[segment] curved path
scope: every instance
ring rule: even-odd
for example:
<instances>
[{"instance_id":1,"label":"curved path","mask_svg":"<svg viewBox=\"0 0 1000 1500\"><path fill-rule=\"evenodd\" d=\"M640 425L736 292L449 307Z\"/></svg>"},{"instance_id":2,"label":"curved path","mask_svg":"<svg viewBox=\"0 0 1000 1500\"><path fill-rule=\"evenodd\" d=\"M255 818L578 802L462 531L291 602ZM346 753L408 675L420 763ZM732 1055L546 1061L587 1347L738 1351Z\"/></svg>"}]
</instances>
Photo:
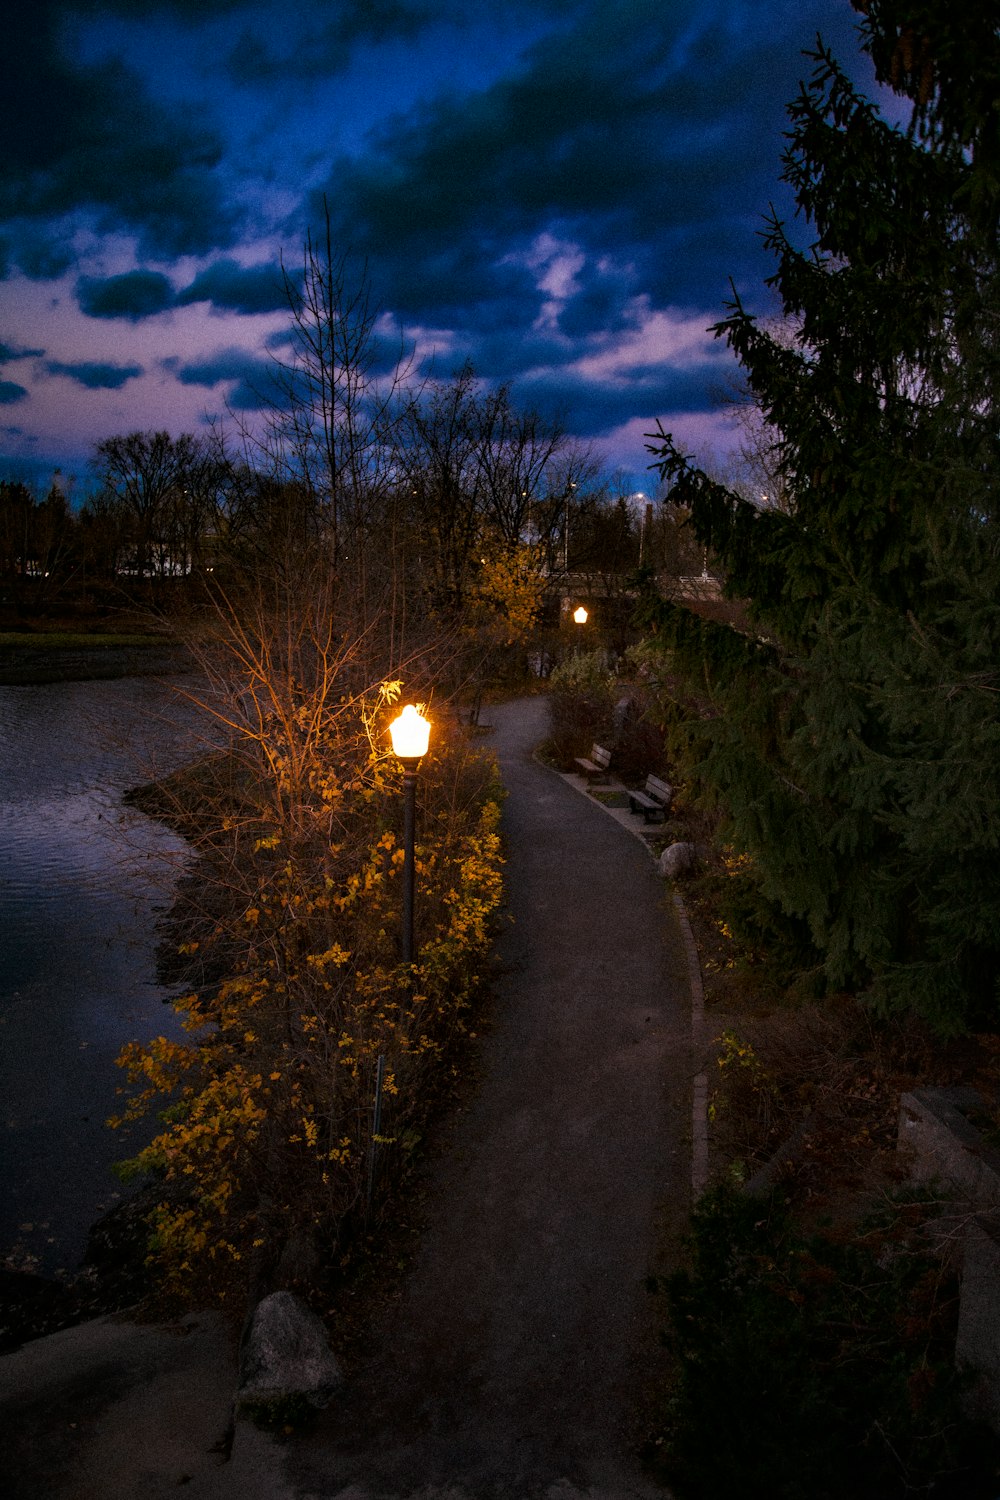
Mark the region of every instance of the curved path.
<instances>
[{"instance_id":1,"label":"curved path","mask_svg":"<svg viewBox=\"0 0 1000 1500\"><path fill-rule=\"evenodd\" d=\"M348 1398L333 1404L319 1433L290 1459L286 1475L300 1495L352 1500L392 1497L510 1500L663 1495L643 1477L636 1460L636 1399L657 1358L655 1320L645 1287L660 1232L686 1211L689 1195L689 1008L687 976L673 905L646 849L589 799L531 757L546 731L547 700L529 699L493 708L494 739L508 796L504 812L512 924L503 939L494 1028L484 1044L482 1081L435 1170L427 1230L403 1293L374 1334L370 1366L352 1376Z\"/></svg>"}]
</instances>

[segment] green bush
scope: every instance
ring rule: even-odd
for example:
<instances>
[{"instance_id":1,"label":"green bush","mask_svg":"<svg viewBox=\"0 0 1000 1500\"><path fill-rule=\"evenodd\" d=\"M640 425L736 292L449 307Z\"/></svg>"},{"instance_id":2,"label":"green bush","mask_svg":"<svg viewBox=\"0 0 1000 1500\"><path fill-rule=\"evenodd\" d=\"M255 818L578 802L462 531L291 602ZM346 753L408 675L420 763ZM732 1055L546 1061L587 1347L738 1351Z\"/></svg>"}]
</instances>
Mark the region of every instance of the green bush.
<instances>
[{"instance_id":1,"label":"green bush","mask_svg":"<svg viewBox=\"0 0 1000 1500\"><path fill-rule=\"evenodd\" d=\"M613 724L616 683L603 651L575 653L554 669L550 677L551 700L551 747L556 763L566 769L572 769L574 757L587 754L595 741L610 746Z\"/></svg>"},{"instance_id":2,"label":"green bush","mask_svg":"<svg viewBox=\"0 0 1000 1500\"><path fill-rule=\"evenodd\" d=\"M779 1200L764 1201L725 1187L708 1193L694 1213L690 1268L674 1275L667 1286L677 1373L673 1402L656 1447L658 1464L681 1500L887 1500L919 1493L964 1500L992 1500L997 1492L997 1444L989 1434L963 1417L959 1402L961 1383L953 1367L955 1281L909 1229L905 1207L852 1244L798 1236Z\"/></svg>"}]
</instances>

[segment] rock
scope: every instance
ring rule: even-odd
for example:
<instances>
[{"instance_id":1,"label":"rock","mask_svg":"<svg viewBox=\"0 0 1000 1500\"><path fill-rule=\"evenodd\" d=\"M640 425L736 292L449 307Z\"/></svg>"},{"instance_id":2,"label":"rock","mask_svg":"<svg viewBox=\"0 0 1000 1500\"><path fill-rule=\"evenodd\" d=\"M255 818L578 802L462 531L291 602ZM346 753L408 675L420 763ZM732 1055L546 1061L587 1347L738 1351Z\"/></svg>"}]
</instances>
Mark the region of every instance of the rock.
<instances>
[{"instance_id":1,"label":"rock","mask_svg":"<svg viewBox=\"0 0 1000 1500\"><path fill-rule=\"evenodd\" d=\"M659 865L659 872L664 878L675 879L691 872L695 867L698 855L696 845L684 842L675 842L666 848L660 856Z\"/></svg>"},{"instance_id":2,"label":"rock","mask_svg":"<svg viewBox=\"0 0 1000 1500\"><path fill-rule=\"evenodd\" d=\"M317 1315L294 1293L282 1290L267 1295L255 1309L241 1341L237 1406L242 1409L259 1409L301 1399L317 1409L325 1406L344 1378L329 1344L325 1327Z\"/></svg>"},{"instance_id":3,"label":"rock","mask_svg":"<svg viewBox=\"0 0 1000 1500\"><path fill-rule=\"evenodd\" d=\"M612 716L612 721L615 739L620 737L630 719L634 717L636 712L632 698L627 695L619 699L614 706Z\"/></svg>"}]
</instances>

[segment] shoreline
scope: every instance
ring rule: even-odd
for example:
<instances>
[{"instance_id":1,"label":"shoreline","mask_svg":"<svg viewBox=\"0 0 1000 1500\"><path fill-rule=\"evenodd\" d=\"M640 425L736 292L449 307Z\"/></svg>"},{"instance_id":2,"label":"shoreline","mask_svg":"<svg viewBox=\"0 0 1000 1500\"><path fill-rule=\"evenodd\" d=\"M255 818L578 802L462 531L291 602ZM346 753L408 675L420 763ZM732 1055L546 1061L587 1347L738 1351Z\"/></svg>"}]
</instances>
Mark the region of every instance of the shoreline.
<instances>
[{"instance_id":1,"label":"shoreline","mask_svg":"<svg viewBox=\"0 0 1000 1500\"><path fill-rule=\"evenodd\" d=\"M156 1183L140 1185L115 1206L99 1216L90 1229L83 1261L73 1272L61 1277L19 1265L0 1262L0 1357L46 1336L103 1316L140 1309L152 1291L146 1264L147 1246L146 1216L159 1195Z\"/></svg>"}]
</instances>

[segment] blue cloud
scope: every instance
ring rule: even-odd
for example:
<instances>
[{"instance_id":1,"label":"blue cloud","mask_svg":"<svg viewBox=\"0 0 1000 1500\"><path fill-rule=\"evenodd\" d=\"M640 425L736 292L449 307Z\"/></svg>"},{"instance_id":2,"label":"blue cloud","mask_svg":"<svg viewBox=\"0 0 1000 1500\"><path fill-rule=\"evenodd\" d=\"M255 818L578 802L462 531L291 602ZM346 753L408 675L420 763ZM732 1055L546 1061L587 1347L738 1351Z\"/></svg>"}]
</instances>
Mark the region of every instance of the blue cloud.
<instances>
[{"instance_id":1,"label":"blue cloud","mask_svg":"<svg viewBox=\"0 0 1000 1500\"><path fill-rule=\"evenodd\" d=\"M243 217L226 196L217 170L223 157L223 137L208 125L209 104L189 101L182 110L157 102L139 73L114 56L98 62L76 62L67 37L67 7L59 0L35 0L35 4L6 6L4 13L4 45L0 52L0 159L5 164L0 184L0 215L9 221L10 256L29 275L46 277L71 263L67 240L45 239L49 219L82 212L90 216L98 229L135 232L142 250L152 254L201 253L233 243Z\"/></svg>"},{"instance_id":2,"label":"blue cloud","mask_svg":"<svg viewBox=\"0 0 1000 1500\"><path fill-rule=\"evenodd\" d=\"M647 368L616 382L588 380L573 371L549 371L514 381L514 389L519 399L547 415L559 417L571 433L581 437L606 435L631 420L641 418L651 422L667 412L701 412L715 410L719 403L706 383L704 369L679 370L663 365Z\"/></svg>"},{"instance_id":3,"label":"blue cloud","mask_svg":"<svg viewBox=\"0 0 1000 1500\"><path fill-rule=\"evenodd\" d=\"M729 277L759 285L767 266L759 245L760 216L778 192L776 179L786 120L784 107L804 67L789 34L811 43L818 25L831 21L831 0L731 6L726 15L676 0L634 0L628 7L595 2L575 5L571 25L539 40L522 64L475 93L448 92L382 122L365 141L365 149L333 162L326 189L334 212L334 239L366 255L384 296L403 312L454 316L464 324L478 321L478 303L509 270L506 257L555 225L596 260L612 252L658 302L718 307L727 294ZM833 11L839 33L850 7Z\"/></svg>"},{"instance_id":4,"label":"blue cloud","mask_svg":"<svg viewBox=\"0 0 1000 1500\"><path fill-rule=\"evenodd\" d=\"M11 405L26 399L28 395L27 389L15 382L0 380L0 405Z\"/></svg>"},{"instance_id":5,"label":"blue cloud","mask_svg":"<svg viewBox=\"0 0 1000 1500\"><path fill-rule=\"evenodd\" d=\"M197 275L192 283L177 295L176 305L187 305L199 302L209 302L216 308L248 314L260 314L289 309L289 297L284 273L279 265L263 265L245 268L228 257L215 262ZM295 279L289 278L294 287Z\"/></svg>"},{"instance_id":6,"label":"blue cloud","mask_svg":"<svg viewBox=\"0 0 1000 1500\"><path fill-rule=\"evenodd\" d=\"M507 327L500 326L481 332L477 330L467 332L458 342L459 351L473 366L477 375L490 381L504 382L517 376L526 369L558 367L571 362L579 353L578 349L569 345L566 340L525 328L513 319ZM454 365L456 360L452 354L448 365Z\"/></svg>"},{"instance_id":7,"label":"blue cloud","mask_svg":"<svg viewBox=\"0 0 1000 1500\"><path fill-rule=\"evenodd\" d=\"M89 389L119 389L129 380L140 376L144 373L143 366L131 365L122 366L97 362L64 363L57 361L47 361L45 368L50 375L64 376Z\"/></svg>"},{"instance_id":8,"label":"blue cloud","mask_svg":"<svg viewBox=\"0 0 1000 1500\"><path fill-rule=\"evenodd\" d=\"M16 259L22 271L31 279L42 280L56 279L66 272L75 262L75 251L70 243L62 241L45 228L37 229L31 226L21 226L16 234Z\"/></svg>"},{"instance_id":9,"label":"blue cloud","mask_svg":"<svg viewBox=\"0 0 1000 1500\"><path fill-rule=\"evenodd\" d=\"M36 358L44 355L44 349L24 347L12 345L0 340L0 364L26 358Z\"/></svg>"},{"instance_id":10,"label":"blue cloud","mask_svg":"<svg viewBox=\"0 0 1000 1500\"><path fill-rule=\"evenodd\" d=\"M223 349L205 360L183 363L171 358L161 362L182 385L212 388L221 385L230 385L227 401L232 410L286 409L292 400L292 379L275 360L259 357L238 348Z\"/></svg>"},{"instance_id":11,"label":"blue cloud","mask_svg":"<svg viewBox=\"0 0 1000 1500\"><path fill-rule=\"evenodd\" d=\"M263 35L248 23L228 56L228 68L231 76L239 85L266 85L286 76L299 83L306 78L340 73L348 66L354 49L360 44L415 38L440 18L441 0L340 0L336 7L320 7L315 21L302 6L298 17L305 29L289 37L284 29L271 24Z\"/></svg>"},{"instance_id":12,"label":"blue cloud","mask_svg":"<svg viewBox=\"0 0 1000 1500\"><path fill-rule=\"evenodd\" d=\"M90 317L107 319L124 318L134 323L168 310L176 301L169 279L161 273L139 270L108 278L79 277L76 289L77 299L81 310Z\"/></svg>"},{"instance_id":13,"label":"blue cloud","mask_svg":"<svg viewBox=\"0 0 1000 1500\"><path fill-rule=\"evenodd\" d=\"M219 351L201 361L182 363L173 357L164 360L163 364L182 384L212 387L223 382L246 378L254 373L269 368L270 363L243 349L232 348Z\"/></svg>"},{"instance_id":14,"label":"blue cloud","mask_svg":"<svg viewBox=\"0 0 1000 1500\"><path fill-rule=\"evenodd\" d=\"M368 269L373 299L409 326L441 331L449 353L431 366L441 376L467 358L486 379L521 381L525 397L558 405L576 430L606 432L632 417L706 406L705 387L721 363L674 374L666 365L616 370L602 386L573 372L587 354L635 331L635 309L693 309L707 326L719 316L732 276L751 306L761 306L771 263L760 246L761 215L773 198L785 210L777 178L787 102L810 65L798 53L821 29L851 71L861 74L851 0L628 0L493 0L486 9L456 0L154 0L38 0L10 11L0 63L0 276L59 277L82 250L112 259L125 243L147 269L106 277L82 262L75 295L86 316L136 325L174 308L185 307L183 359L161 362L184 386L221 389L230 406L251 411L289 399L266 349L290 359L294 344L288 326L248 353L226 329L235 347L212 353L219 311L235 319L286 310L279 264L242 264L274 256L277 217L288 263L299 270L306 225L321 226L324 193L331 206L333 247ZM35 364L32 379L58 372L92 389L118 389L141 365L92 362ZM59 349L59 291L30 337ZM377 371L391 370L399 347L381 336L373 352ZM562 264L543 259L546 238L570 249ZM5 402L26 401L25 387L7 381ZM118 355L150 365L156 356L127 349ZM44 357L41 349L14 351L8 342L9 358ZM13 308L21 289L12 278L4 290ZM19 309L4 328L23 332ZM202 344L186 343L200 325Z\"/></svg>"}]
</instances>

